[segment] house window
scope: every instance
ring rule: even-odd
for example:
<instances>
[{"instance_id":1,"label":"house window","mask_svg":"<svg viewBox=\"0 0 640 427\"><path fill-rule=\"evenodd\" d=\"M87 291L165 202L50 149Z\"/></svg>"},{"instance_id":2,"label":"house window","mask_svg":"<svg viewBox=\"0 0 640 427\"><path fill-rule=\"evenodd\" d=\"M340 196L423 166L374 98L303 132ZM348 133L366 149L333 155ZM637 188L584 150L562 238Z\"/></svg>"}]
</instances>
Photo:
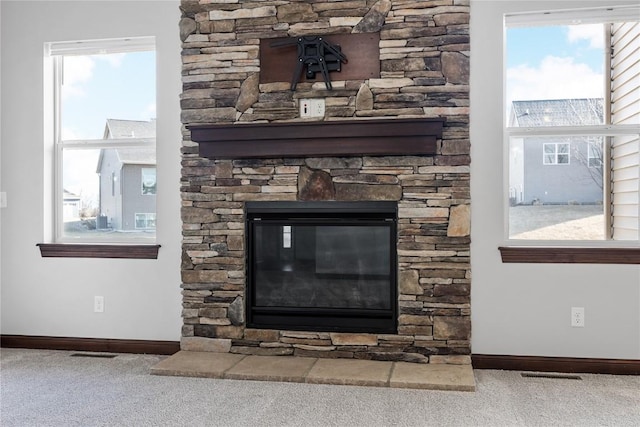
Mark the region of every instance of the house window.
<instances>
[{"instance_id":1,"label":"house window","mask_svg":"<svg viewBox=\"0 0 640 427\"><path fill-rule=\"evenodd\" d=\"M156 99L155 76L155 40L152 36L135 38L48 43L45 63L52 71L53 87L51 91L55 148L55 242L60 243L155 243L155 223L156 200L145 196L156 194L155 105ZM77 195L79 207L77 216L69 214L69 208L64 206L65 193ZM134 214L142 210L145 214Z\"/></svg>"},{"instance_id":2,"label":"house window","mask_svg":"<svg viewBox=\"0 0 640 427\"><path fill-rule=\"evenodd\" d=\"M141 190L143 195L156 195L156 168L141 168L141 180L142 186Z\"/></svg>"},{"instance_id":3,"label":"house window","mask_svg":"<svg viewBox=\"0 0 640 427\"><path fill-rule=\"evenodd\" d=\"M602 168L603 162L603 144L601 140L597 142L589 142L588 147L587 161L588 167L593 168Z\"/></svg>"},{"instance_id":4,"label":"house window","mask_svg":"<svg viewBox=\"0 0 640 427\"><path fill-rule=\"evenodd\" d=\"M637 19L640 10L637 6L506 15L506 47L505 66L506 86L505 123L508 181L505 197L508 201L508 239L544 245L569 241L601 241L605 244L638 246L640 223L640 78L640 24Z\"/></svg>"},{"instance_id":5,"label":"house window","mask_svg":"<svg viewBox=\"0 0 640 427\"><path fill-rule=\"evenodd\" d=\"M543 163L546 165L556 165L569 164L570 147L570 143L552 143L543 143Z\"/></svg>"},{"instance_id":6,"label":"house window","mask_svg":"<svg viewBox=\"0 0 640 427\"><path fill-rule=\"evenodd\" d=\"M135 213L135 229L151 230L155 230L156 226L156 213Z\"/></svg>"}]
</instances>

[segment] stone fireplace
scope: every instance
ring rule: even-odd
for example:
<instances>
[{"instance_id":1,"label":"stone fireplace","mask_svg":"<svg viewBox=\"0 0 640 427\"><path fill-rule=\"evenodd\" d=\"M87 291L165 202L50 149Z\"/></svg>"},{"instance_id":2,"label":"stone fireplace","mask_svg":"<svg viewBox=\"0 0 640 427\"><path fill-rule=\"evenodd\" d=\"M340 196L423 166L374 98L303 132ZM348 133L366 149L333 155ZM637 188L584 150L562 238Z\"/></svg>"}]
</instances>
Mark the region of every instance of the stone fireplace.
<instances>
[{"instance_id":1,"label":"stone fireplace","mask_svg":"<svg viewBox=\"0 0 640 427\"><path fill-rule=\"evenodd\" d=\"M183 92L181 100L184 129L181 188L183 232L182 278L183 310L182 349L260 355L284 355L461 364L470 364L469 152L468 115L469 6L466 0L422 0L273 1L183 0L180 31L183 42ZM256 293L252 288L256 275L256 255L266 259L274 254L264 239L282 248L286 239L305 247L315 245L314 272L329 278L317 284L325 289L356 273L348 267L337 267L327 254L344 250L336 246L336 234L348 230L372 247L382 247L388 229L369 229L366 234L346 228L322 230L324 243L295 241L310 232L299 218L318 220L317 209L346 209L365 204L393 209L393 241L389 243L389 272L376 264L381 253L374 251L362 277L388 276L392 287L385 300L358 307L361 312L378 307L392 318L379 332L365 319L362 327L256 321L268 305L289 305L284 286L286 251L268 275L272 292L285 293L284 299L262 299L256 308ZM264 82L261 76L260 48L267 39L313 35L325 35L374 34L378 37L379 75L365 79L346 72L360 66L351 62L340 72L331 72L332 90L327 90L324 81L302 80L292 92L290 81ZM276 217L274 228L259 224L263 248L258 253L250 231L273 207L305 214ZM327 106L322 119L300 119L299 99L322 98ZM324 301L315 311L325 316ZM343 256L352 265L356 257L352 254Z\"/></svg>"}]
</instances>

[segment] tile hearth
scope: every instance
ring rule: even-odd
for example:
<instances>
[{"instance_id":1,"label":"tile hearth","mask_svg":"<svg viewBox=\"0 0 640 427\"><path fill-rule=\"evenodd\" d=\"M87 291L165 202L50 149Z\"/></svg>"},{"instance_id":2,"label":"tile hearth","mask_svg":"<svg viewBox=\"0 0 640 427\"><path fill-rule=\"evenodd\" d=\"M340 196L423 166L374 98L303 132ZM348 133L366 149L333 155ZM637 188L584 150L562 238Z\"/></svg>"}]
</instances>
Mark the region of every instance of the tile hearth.
<instances>
[{"instance_id":1,"label":"tile hearth","mask_svg":"<svg viewBox=\"0 0 640 427\"><path fill-rule=\"evenodd\" d=\"M281 356L262 356L204 352L180 351L157 364L150 372L154 375L195 377L225 379L291 382L340 385L347 385L457 391L475 391L475 379L471 365L430 364L346 359L327 359L307 357Z\"/></svg>"}]
</instances>

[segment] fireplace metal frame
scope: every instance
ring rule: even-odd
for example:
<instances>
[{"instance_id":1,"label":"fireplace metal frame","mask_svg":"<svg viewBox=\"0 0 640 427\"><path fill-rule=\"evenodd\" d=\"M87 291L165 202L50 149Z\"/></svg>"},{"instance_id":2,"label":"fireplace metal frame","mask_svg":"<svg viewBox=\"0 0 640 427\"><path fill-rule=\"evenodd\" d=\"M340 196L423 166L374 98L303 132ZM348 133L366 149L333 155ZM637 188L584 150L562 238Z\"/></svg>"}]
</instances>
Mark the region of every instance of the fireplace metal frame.
<instances>
[{"instance_id":1,"label":"fireplace metal frame","mask_svg":"<svg viewBox=\"0 0 640 427\"><path fill-rule=\"evenodd\" d=\"M360 202L331 202L245 202L245 209L247 269L246 308L246 324L247 328L337 332L374 333L397 334L398 296L397 221L397 203L382 201ZM390 227L390 298L391 306L389 310L375 309L309 308L263 307L255 306L255 278L251 266L254 261L254 250L252 238L252 229L257 222L263 223L267 221L272 223L301 224L369 224Z\"/></svg>"}]
</instances>

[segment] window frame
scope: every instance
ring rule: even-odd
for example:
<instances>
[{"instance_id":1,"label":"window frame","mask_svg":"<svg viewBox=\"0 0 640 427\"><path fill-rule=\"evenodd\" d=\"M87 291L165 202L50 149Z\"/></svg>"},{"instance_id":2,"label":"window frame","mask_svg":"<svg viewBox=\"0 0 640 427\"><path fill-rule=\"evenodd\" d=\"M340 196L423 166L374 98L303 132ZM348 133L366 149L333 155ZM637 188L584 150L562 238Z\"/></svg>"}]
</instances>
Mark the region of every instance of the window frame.
<instances>
[{"instance_id":1,"label":"window frame","mask_svg":"<svg viewBox=\"0 0 640 427\"><path fill-rule=\"evenodd\" d=\"M611 137L640 134L640 125L618 124L605 123L601 125L569 126L508 127L506 88L507 83L506 76L507 63L506 50L507 44L506 31L509 27L555 25L569 25L579 17L583 23L603 23L615 21L628 21L630 10L637 11L638 6L623 7L613 10L609 8L568 10L544 12L505 14L504 24L503 61L503 144L503 182L504 244L499 247L503 262L566 263L601 263L640 264L640 236L634 240L542 240L514 239L509 237L510 193L510 143L513 138L552 137L604 137L603 160L604 181L608 182ZM610 105L610 91L605 88L605 113ZM607 73L605 73L602 85L606 85ZM605 192L605 204L609 202ZM610 68L609 64L605 64L605 69ZM606 55L608 61L611 55Z\"/></svg>"},{"instance_id":2,"label":"window frame","mask_svg":"<svg viewBox=\"0 0 640 427\"><path fill-rule=\"evenodd\" d=\"M158 252L157 236L131 239L70 238L64 236L63 163L64 150L97 150L105 148L146 147L156 147L156 138L96 139L66 140L62 138L62 101L63 57L75 55L90 55L111 53L156 52L156 36L145 36L95 40L85 40L65 42L53 42L45 44L45 60L51 64L52 82L51 91L46 96L52 101L52 117L44 119L52 124L53 137L52 168L53 181L52 196L52 243L41 243L37 245L43 257L80 257L103 258L133 258L156 259ZM111 188L115 191L115 183L111 181Z\"/></svg>"}]
</instances>

